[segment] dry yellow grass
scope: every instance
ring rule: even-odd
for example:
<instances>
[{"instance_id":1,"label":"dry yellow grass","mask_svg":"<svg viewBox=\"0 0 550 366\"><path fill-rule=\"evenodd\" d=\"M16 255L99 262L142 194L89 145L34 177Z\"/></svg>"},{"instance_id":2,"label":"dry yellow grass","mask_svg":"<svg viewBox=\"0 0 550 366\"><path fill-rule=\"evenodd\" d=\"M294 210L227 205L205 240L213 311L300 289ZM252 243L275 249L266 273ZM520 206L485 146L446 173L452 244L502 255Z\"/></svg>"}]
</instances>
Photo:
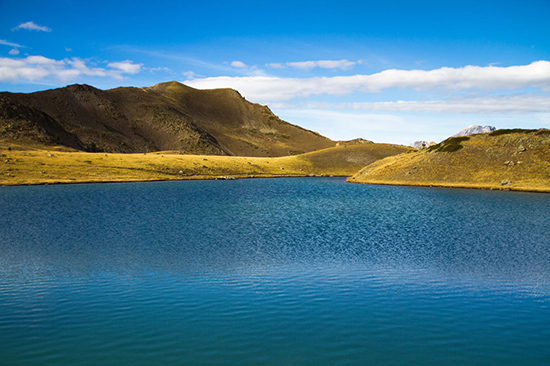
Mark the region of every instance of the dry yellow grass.
<instances>
[{"instance_id":1,"label":"dry yellow grass","mask_svg":"<svg viewBox=\"0 0 550 366\"><path fill-rule=\"evenodd\" d=\"M364 168L347 181L358 183L450 187L513 190L550 192L550 135L547 130L526 131L475 135L461 142L462 148L451 152L437 151L426 149L420 151L382 159Z\"/></svg>"},{"instance_id":2,"label":"dry yellow grass","mask_svg":"<svg viewBox=\"0 0 550 366\"><path fill-rule=\"evenodd\" d=\"M176 151L168 151L142 154L96 153L87 153L63 147L55 147L4 140L0 140L0 185L48 184L65 183L140 181L231 178L323 175L324 176L350 176L366 165L385 156L398 154L409 149L402 146L379 144L356 145L335 147L301 155L273 158L196 155L183 155Z\"/></svg>"}]
</instances>

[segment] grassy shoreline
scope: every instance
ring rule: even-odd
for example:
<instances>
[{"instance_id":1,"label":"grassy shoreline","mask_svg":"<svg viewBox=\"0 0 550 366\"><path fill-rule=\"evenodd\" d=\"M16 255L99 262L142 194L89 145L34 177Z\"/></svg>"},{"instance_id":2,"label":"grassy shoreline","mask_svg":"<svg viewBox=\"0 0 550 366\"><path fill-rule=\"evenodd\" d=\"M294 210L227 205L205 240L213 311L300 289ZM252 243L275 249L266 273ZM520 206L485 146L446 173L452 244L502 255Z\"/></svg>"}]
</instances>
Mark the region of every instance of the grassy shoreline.
<instances>
[{"instance_id":1,"label":"grassy shoreline","mask_svg":"<svg viewBox=\"0 0 550 366\"><path fill-rule=\"evenodd\" d=\"M272 158L204 155L184 155L177 151L168 151L140 154L106 153L91 153L60 147L33 145L10 141L0 141L0 186L85 183L137 182L156 181L224 179L290 177L325 176L350 176L365 166L384 157L398 154L410 149L398 145L374 144L339 146L299 155Z\"/></svg>"}]
</instances>

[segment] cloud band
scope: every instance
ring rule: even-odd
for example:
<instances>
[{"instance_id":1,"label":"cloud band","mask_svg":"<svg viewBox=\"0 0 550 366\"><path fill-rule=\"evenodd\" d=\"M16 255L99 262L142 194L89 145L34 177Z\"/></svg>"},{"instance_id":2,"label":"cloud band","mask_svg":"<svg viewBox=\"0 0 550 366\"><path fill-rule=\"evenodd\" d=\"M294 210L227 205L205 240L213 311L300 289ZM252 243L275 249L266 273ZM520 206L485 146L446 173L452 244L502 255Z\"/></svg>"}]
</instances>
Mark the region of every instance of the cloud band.
<instances>
[{"instance_id":1,"label":"cloud band","mask_svg":"<svg viewBox=\"0 0 550 366\"><path fill-rule=\"evenodd\" d=\"M305 78L285 78L265 76L235 77L214 77L190 80L184 81L189 85L200 89L223 88L233 88L238 90L249 99L258 102L269 102L290 100L296 98L320 95L347 95L355 92L372 93L379 92L384 89L393 88L411 89L420 91L437 89L454 91L465 90L519 90L532 87L546 92L550 91L550 61L541 60L527 65L504 67L489 66L485 67L475 66L467 66L459 68L452 68L446 67L427 71L423 70L386 70L376 74L345 76Z\"/></svg>"}]
</instances>

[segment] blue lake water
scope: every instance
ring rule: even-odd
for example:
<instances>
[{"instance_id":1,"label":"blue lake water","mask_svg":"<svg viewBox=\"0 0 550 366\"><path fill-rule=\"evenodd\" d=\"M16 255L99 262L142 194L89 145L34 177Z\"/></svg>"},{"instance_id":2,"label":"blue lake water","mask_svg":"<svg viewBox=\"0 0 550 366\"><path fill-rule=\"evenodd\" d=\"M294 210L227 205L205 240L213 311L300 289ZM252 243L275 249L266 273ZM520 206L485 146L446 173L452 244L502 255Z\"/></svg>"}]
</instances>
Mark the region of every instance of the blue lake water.
<instances>
[{"instance_id":1,"label":"blue lake water","mask_svg":"<svg viewBox=\"0 0 550 366\"><path fill-rule=\"evenodd\" d=\"M270 179L14 187L0 187L0 364L7 365L402 365L550 365L550 195L541 194L450 189L355 185L338 178Z\"/></svg>"}]
</instances>

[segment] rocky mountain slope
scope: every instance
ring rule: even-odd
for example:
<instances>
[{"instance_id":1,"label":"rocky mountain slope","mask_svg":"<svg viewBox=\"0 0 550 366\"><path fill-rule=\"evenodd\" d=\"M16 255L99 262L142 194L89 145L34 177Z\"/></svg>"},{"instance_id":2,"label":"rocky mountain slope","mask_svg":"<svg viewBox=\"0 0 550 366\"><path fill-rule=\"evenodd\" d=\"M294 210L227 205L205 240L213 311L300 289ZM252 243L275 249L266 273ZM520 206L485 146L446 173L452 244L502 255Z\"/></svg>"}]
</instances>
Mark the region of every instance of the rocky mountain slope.
<instances>
[{"instance_id":1,"label":"rocky mountain slope","mask_svg":"<svg viewBox=\"0 0 550 366\"><path fill-rule=\"evenodd\" d=\"M100 90L88 85L72 85L62 88L27 94L0 92L0 137L18 141L54 145L60 145L91 152L147 152L165 150L176 150L189 154L252 156L276 156L293 155L335 146L335 142L316 133L283 121L273 114L268 107L246 101L237 91L229 89L198 90L176 82L168 82L145 88L124 87L108 90Z\"/></svg>"},{"instance_id":2,"label":"rocky mountain slope","mask_svg":"<svg viewBox=\"0 0 550 366\"><path fill-rule=\"evenodd\" d=\"M513 130L497 130L489 133L458 137L452 137L440 143L425 149L379 160L364 168L347 181L360 183L454 187L540 191L550 192L550 129L530 130Z\"/></svg>"}]
</instances>

